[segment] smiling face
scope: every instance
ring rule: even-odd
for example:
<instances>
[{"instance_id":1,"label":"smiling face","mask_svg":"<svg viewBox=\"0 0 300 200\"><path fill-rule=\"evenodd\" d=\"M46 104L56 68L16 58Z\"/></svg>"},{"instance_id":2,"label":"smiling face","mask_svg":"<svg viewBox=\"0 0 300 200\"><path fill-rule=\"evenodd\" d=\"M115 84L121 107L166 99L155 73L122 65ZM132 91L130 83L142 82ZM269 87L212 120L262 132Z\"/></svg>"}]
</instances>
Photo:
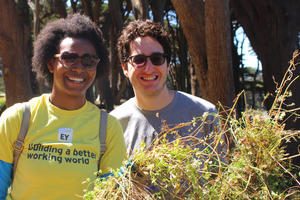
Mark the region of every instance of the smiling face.
<instances>
[{"instance_id":1,"label":"smiling face","mask_svg":"<svg viewBox=\"0 0 300 200\"><path fill-rule=\"evenodd\" d=\"M69 68L65 66L58 58L53 58L48 65L49 70L53 75L52 100L54 97L58 100L59 99L61 103L65 97L65 99L70 97L74 98L79 98L81 101L85 99L85 95L87 90L92 84L95 78L96 74L96 67L92 69L87 69L81 64L80 59ZM86 55L84 54L96 55L96 51L94 47L88 40L80 38L73 38L67 37L60 42L58 54L69 53L75 53L81 56Z\"/></svg>"},{"instance_id":2,"label":"smiling face","mask_svg":"<svg viewBox=\"0 0 300 200\"><path fill-rule=\"evenodd\" d=\"M162 64L157 66L152 63L148 57L144 66L140 68L136 68L132 62L127 62L125 67L123 64L123 69L124 73L129 79L133 87L135 94L137 98L142 97L158 96L164 93L167 93L168 91L166 84L167 77L169 70L169 66L166 61ZM133 56L141 54L147 56L149 56L154 53L164 53L163 48L160 43L151 37L147 36L148 37L138 37L130 43L130 55L128 56Z\"/></svg>"}]
</instances>

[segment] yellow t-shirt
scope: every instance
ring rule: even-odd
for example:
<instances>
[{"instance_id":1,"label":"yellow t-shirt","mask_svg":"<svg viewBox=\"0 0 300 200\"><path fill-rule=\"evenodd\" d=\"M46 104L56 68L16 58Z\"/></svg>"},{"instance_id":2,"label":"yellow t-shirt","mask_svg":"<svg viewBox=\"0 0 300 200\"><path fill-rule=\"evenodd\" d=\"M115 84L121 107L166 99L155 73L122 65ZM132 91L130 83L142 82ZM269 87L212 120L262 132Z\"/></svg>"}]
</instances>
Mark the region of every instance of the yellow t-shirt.
<instances>
[{"instance_id":1,"label":"yellow t-shirt","mask_svg":"<svg viewBox=\"0 0 300 200\"><path fill-rule=\"evenodd\" d=\"M49 102L49 93L30 100L31 110L31 118L28 131L24 142L24 149L19 159L11 193L8 198L17 200L36 199L61 199L65 200L72 199L79 199L83 194L83 190L88 188L88 185L81 183L89 177L92 181L96 177L95 173L98 169L98 161L100 153L99 128L100 118L100 110L94 105L87 101L83 107L77 110L69 111L60 109ZM2 114L0 122L0 160L9 163L13 163L13 144L17 137L20 128L23 112L23 104L16 104L9 108ZM111 168L119 168L125 156L126 151L122 129L119 122L109 114L108 118L106 142L106 151L103 156L101 162L100 167L102 174L109 173Z\"/></svg>"}]
</instances>

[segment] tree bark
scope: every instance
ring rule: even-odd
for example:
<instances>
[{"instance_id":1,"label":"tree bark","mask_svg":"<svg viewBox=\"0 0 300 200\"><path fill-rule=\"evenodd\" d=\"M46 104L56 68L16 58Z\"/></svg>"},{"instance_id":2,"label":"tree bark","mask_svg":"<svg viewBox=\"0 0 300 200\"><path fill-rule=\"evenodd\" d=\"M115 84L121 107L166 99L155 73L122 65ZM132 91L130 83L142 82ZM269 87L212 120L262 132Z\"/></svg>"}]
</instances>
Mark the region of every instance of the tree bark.
<instances>
[{"instance_id":1,"label":"tree bark","mask_svg":"<svg viewBox=\"0 0 300 200\"><path fill-rule=\"evenodd\" d=\"M55 0L55 6L57 13L61 16L59 17L63 18L67 17L66 5L65 5L64 1L60 0Z\"/></svg>"},{"instance_id":2,"label":"tree bark","mask_svg":"<svg viewBox=\"0 0 300 200\"><path fill-rule=\"evenodd\" d=\"M30 82L31 60L31 44L29 22L29 10L28 5L26 1L18 1L18 4L16 5L15 1L10 1L0 0L0 53L2 58L3 68L3 74L5 86L6 100L6 107L13 105L14 103L26 101L30 99L33 95L33 93Z\"/></svg>"},{"instance_id":3,"label":"tree bark","mask_svg":"<svg viewBox=\"0 0 300 200\"><path fill-rule=\"evenodd\" d=\"M119 78L122 76L122 71L120 63L118 56L118 53L116 48L117 40L118 36L121 31L123 24L123 22L120 8L119 1L117 0L110 0L109 3L109 10L112 21L112 23L110 27L110 35L109 39L110 45L110 63L112 72L111 75L111 79L112 95L114 103L115 104L119 104L121 95L118 95L118 83L123 79Z\"/></svg>"},{"instance_id":4,"label":"tree bark","mask_svg":"<svg viewBox=\"0 0 300 200\"><path fill-rule=\"evenodd\" d=\"M34 5L33 4L31 8L33 12L34 24L33 22L34 26L34 38L37 38L37 36L40 31L40 0L35 0L35 4ZM44 79L40 78L37 78L37 81L39 89L39 94L42 94L44 90Z\"/></svg>"},{"instance_id":5,"label":"tree bark","mask_svg":"<svg viewBox=\"0 0 300 200\"><path fill-rule=\"evenodd\" d=\"M195 67L196 75L199 85L201 96L215 104L220 102L225 106L231 106L232 104L234 87L232 83L233 82L232 67L231 52L230 25L228 0L215 0L205 1L205 8L202 0L188 0L184 1L178 0L172 0L173 5L178 15L182 27L188 43L191 60Z\"/></svg>"},{"instance_id":6,"label":"tree bark","mask_svg":"<svg viewBox=\"0 0 300 200\"><path fill-rule=\"evenodd\" d=\"M150 1L150 3L152 11L153 17L153 21L158 22L162 24L163 24L164 10L166 2L166 0L154 0Z\"/></svg>"},{"instance_id":7,"label":"tree bark","mask_svg":"<svg viewBox=\"0 0 300 200\"><path fill-rule=\"evenodd\" d=\"M149 5L148 0L131 0L133 14L134 14L135 19L149 19Z\"/></svg>"},{"instance_id":8,"label":"tree bark","mask_svg":"<svg viewBox=\"0 0 300 200\"><path fill-rule=\"evenodd\" d=\"M95 0L95 4L93 10L93 17L94 17L93 19L95 23L99 26L100 24L100 15L101 11L100 13L101 10L99 8L101 7L102 3L102 1L100 0Z\"/></svg>"},{"instance_id":9,"label":"tree bark","mask_svg":"<svg viewBox=\"0 0 300 200\"><path fill-rule=\"evenodd\" d=\"M207 60L206 49L205 34L204 9L204 5L202 0L188 0L184 1L178 0L172 0L172 3L175 9L177 14L185 36L186 37L189 49L189 53L191 57L191 60L195 67L195 71L201 95L204 98L209 98L209 91L205 88L208 88L207 71Z\"/></svg>"},{"instance_id":10,"label":"tree bark","mask_svg":"<svg viewBox=\"0 0 300 200\"><path fill-rule=\"evenodd\" d=\"M234 93L234 85L232 60L231 35L230 15L229 6L229 0L210 0L205 2L205 22L206 44L207 55L208 65L208 75L209 85L208 89L210 94L208 99L215 104L219 102L224 106L230 107L233 105Z\"/></svg>"},{"instance_id":11,"label":"tree bark","mask_svg":"<svg viewBox=\"0 0 300 200\"><path fill-rule=\"evenodd\" d=\"M36 38L40 30L40 0L35 0L35 8L31 10L33 10L34 24L34 38Z\"/></svg>"},{"instance_id":12,"label":"tree bark","mask_svg":"<svg viewBox=\"0 0 300 200\"><path fill-rule=\"evenodd\" d=\"M81 0L83 8L85 14L91 18L89 19L94 19L93 16L93 12L91 2L90 0Z\"/></svg>"}]
</instances>

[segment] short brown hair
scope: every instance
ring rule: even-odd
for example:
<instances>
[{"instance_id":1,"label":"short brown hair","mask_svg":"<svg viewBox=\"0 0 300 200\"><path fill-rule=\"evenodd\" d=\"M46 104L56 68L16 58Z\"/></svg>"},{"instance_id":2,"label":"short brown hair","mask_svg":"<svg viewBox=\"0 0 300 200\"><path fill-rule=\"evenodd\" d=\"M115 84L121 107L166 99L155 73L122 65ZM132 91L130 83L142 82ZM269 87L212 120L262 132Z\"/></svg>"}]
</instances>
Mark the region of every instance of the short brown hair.
<instances>
[{"instance_id":1,"label":"short brown hair","mask_svg":"<svg viewBox=\"0 0 300 200\"><path fill-rule=\"evenodd\" d=\"M163 28L159 23L156 23L148 19L146 20L136 20L129 23L123 30L120 36L119 36L117 45L119 57L121 63L125 63L129 56L130 52L130 43L138 37L144 37L149 36L155 39L162 45L164 52L167 56L167 60L168 64L170 62L171 52L170 40L170 36Z\"/></svg>"}]
</instances>

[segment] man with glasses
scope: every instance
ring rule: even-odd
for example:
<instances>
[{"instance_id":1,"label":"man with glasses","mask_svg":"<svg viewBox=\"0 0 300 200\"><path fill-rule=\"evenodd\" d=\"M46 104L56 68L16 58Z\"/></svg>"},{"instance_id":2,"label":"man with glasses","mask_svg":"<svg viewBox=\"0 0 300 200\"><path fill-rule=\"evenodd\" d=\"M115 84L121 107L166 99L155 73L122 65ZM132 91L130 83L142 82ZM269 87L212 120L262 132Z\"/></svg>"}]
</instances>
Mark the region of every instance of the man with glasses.
<instances>
[{"instance_id":1,"label":"man with glasses","mask_svg":"<svg viewBox=\"0 0 300 200\"><path fill-rule=\"evenodd\" d=\"M208 116L203 124L198 119L198 126L186 126L178 129L178 135L170 134L166 135L168 140L173 140L179 135L180 137L191 136L202 137L213 131L217 123L216 115L217 111L214 105L202 99L183 92L175 91L168 88L166 83L168 74L170 70L170 63L171 49L169 36L162 26L149 20L138 20L130 23L123 30L118 40L118 51L121 62L124 75L129 78L131 84L132 84L135 96L115 109L110 113L120 121L123 128L128 153L131 154L140 149L142 143L144 142L148 147L159 135L181 123L190 122L195 118L203 116L205 112L214 114Z\"/></svg>"}]
</instances>

